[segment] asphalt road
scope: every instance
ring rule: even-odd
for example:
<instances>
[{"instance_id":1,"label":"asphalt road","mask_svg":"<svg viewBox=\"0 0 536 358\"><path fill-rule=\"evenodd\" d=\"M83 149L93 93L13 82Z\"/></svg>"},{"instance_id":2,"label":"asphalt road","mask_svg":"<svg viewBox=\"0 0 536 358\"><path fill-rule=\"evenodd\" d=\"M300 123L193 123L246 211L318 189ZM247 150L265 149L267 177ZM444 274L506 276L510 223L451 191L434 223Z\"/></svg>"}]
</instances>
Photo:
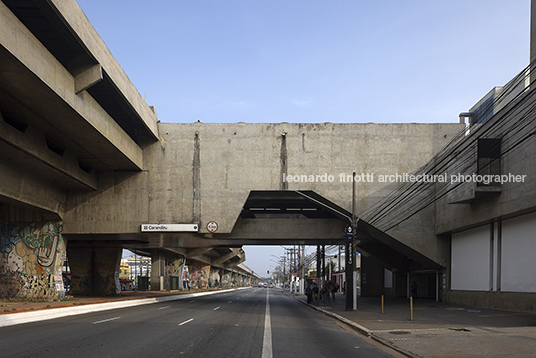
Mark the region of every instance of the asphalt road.
<instances>
[{"instance_id":1,"label":"asphalt road","mask_svg":"<svg viewBox=\"0 0 536 358\"><path fill-rule=\"evenodd\" d=\"M5 357L164 357L257 357L261 358L296 357L393 357L385 349L370 340L343 327L332 319L312 310L275 289L252 288L186 300L174 301L92 313L0 328L0 356Z\"/></svg>"}]
</instances>

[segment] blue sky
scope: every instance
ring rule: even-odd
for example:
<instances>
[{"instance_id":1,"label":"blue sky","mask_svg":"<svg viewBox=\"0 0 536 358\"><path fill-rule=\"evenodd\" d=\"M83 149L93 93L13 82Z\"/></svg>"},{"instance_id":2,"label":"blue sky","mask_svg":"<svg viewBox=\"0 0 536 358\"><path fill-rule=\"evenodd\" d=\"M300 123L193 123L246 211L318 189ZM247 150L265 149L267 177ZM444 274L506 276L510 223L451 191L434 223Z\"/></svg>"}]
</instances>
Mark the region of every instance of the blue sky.
<instances>
[{"instance_id":1,"label":"blue sky","mask_svg":"<svg viewBox=\"0 0 536 358\"><path fill-rule=\"evenodd\" d=\"M529 63L530 0L469 0L437 1L387 0L371 1L259 0L237 1L180 0L128 1L78 0L79 4L141 94L146 93L148 104L154 105L162 122L332 122L457 122L459 113L467 110L493 87L503 85Z\"/></svg>"},{"instance_id":2,"label":"blue sky","mask_svg":"<svg viewBox=\"0 0 536 358\"><path fill-rule=\"evenodd\" d=\"M142 96L146 94L148 104L156 107L161 122L278 122L345 123L458 122L458 113L466 111L493 87L503 85L529 64L530 0L387 0L367 1L268 0L228 1L220 0L166 0L142 1L78 0L79 4ZM247 265L260 273L266 272L269 261L253 261L257 251L265 254L269 251L257 249L249 251ZM283 255L282 247L270 247L270 254Z\"/></svg>"}]
</instances>

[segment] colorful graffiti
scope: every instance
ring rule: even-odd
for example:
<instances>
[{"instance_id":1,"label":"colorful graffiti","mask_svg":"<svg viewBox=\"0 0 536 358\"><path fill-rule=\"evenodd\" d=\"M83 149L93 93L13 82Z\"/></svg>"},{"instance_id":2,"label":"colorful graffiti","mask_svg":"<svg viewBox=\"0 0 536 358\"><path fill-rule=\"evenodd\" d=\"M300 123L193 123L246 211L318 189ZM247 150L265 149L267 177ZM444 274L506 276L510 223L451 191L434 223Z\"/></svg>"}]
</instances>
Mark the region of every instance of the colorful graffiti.
<instances>
[{"instance_id":1,"label":"colorful graffiti","mask_svg":"<svg viewBox=\"0 0 536 358\"><path fill-rule=\"evenodd\" d=\"M164 272L164 276L181 276L181 268L185 260L186 259L178 257L178 255L168 254L166 252L165 263Z\"/></svg>"},{"instance_id":2,"label":"colorful graffiti","mask_svg":"<svg viewBox=\"0 0 536 358\"><path fill-rule=\"evenodd\" d=\"M208 288L208 279L210 271L210 265L204 266L189 266L190 272L190 280L192 288L204 288L202 289Z\"/></svg>"},{"instance_id":3,"label":"colorful graffiti","mask_svg":"<svg viewBox=\"0 0 536 358\"><path fill-rule=\"evenodd\" d=\"M62 274L61 269L65 253L65 242L62 237L61 232L62 224L52 222L35 222L20 225L0 224L0 297L20 299L51 299L56 298L58 294L54 281L54 274Z\"/></svg>"}]
</instances>

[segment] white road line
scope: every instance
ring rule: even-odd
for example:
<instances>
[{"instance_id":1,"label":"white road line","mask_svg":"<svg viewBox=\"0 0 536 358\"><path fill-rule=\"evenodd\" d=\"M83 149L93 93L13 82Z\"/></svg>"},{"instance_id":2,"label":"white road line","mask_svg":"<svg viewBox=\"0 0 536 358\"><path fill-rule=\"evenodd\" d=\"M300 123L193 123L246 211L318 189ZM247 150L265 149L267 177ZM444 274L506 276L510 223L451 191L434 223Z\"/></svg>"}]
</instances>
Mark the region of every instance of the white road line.
<instances>
[{"instance_id":1,"label":"white road line","mask_svg":"<svg viewBox=\"0 0 536 358\"><path fill-rule=\"evenodd\" d=\"M270 314L269 295L269 291L267 289L265 318L264 333L262 353L262 358L273 358L272 345L271 321Z\"/></svg>"},{"instance_id":2,"label":"white road line","mask_svg":"<svg viewBox=\"0 0 536 358\"><path fill-rule=\"evenodd\" d=\"M179 324L179 326L181 326L194 320L192 319L194 318L190 319Z\"/></svg>"},{"instance_id":3,"label":"white road line","mask_svg":"<svg viewBox=\"0 0 536 358\"><path fill-rule=\"evenodd\" d=\"M165 307L160 307L159 310L161 310L166 309L172 307L170 306L163 306Z\"/></svg>"},{"instance_id":4,"label":"white road line","mask_svg":"<svg viewBox=\"0 0 536 358\"><path fill-rule=\"evenodd\" d=\"M215 311L221 308L220 307L220 306L217 307L212 310Z\"/></svg>"},{"instance_id":5,"label":"white road line","mask_svg":"<svg viewBox=\"0 0 536 358\"><path fill-rule=\"evenodd\" d=\"M117 317L115 317L99 321L94 322L91 324L97 324L106 322L116 320L122 318L119 316Z\"/></svg>"},{"instance_id":6,"label":"white road line","mask_svg":"<svg viewBox=\"0 0 536 358\"><path fill-rule=\"evenodd\" d=\"M231 301L228 302L229 304L233 302Z\"/></svg>"}]
</instances>

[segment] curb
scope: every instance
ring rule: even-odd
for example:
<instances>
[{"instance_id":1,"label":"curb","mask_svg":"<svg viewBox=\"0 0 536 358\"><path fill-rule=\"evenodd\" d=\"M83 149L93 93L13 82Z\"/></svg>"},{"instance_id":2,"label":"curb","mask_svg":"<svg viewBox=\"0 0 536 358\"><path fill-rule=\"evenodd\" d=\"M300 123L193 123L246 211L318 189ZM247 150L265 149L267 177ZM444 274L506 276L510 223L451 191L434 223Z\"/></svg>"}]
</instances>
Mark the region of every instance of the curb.
<instances>
[{"instance_id":1,"label":"curb","mask_svg":"<svg viewBox=\"0 0 536 358\"><path fill-rule=\"evenodd\" d=\"M0 315L0 327L10 326L20 324L40 321L76 315L88 313L136 306L155 303L186 299L194 297L211 295L251 288L249 287L242 287L235 289L230 289L218 291L204 292L149 298L128 300L124 301L103 303L91 304L75 307L54 308L43 310L27 312L15 313L7 315Z\"/></svg>"},{"instance_id":2,"label":"curb","mask_svg":"<svg viewBox=\"0 0 536 358\"><path fill-rule=\"evenodd\" d=\"M421 356L406 350L400 348L395 345L387 340L376 335L369 329L361 325L342 316L313 305L307 303L300 299L290 296L299 302L311 308L337 320L349 326L358 332L406 356L412 358L421 358Z\"/></svg>"}]
</instances>

